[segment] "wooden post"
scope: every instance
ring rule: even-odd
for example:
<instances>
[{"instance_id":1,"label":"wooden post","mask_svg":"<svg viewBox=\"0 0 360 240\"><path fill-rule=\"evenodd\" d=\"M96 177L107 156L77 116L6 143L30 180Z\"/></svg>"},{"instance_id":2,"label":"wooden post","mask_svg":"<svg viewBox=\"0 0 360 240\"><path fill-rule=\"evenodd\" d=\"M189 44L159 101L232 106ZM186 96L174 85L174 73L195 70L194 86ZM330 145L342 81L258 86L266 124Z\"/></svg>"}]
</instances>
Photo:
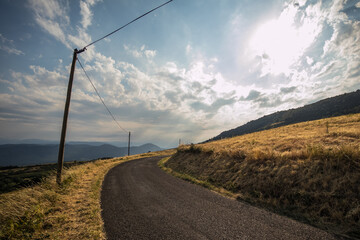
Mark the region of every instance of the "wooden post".
<instances>
[{"instance_id":1,"label":"wooden post","mask_svg":"<svg viewBox=\"0 0 360 240\"><path fill-rule=\"evenodd\" d=\"M57 184L61 184L61 177L63 165L64 157L65 138L66 136L67 122L68 118L70 103L72 87L75 68L77 58L77 54L82 52L86 49L85 48L81 50L74 49L73 57L70 74L67 92L67 97L66 99L64 113L62 127L60 142L59 147L58 158L57 175L56 180Z\"/></svg>"},{"instance_id":2,"label":"wooden post","mask_svg":"<svg viewBox=\"0 0 360 240\"><path fill-rule=\"evenodd\" d=\"M128 143L128 156L130 156L130 142L131 132L129 132Z\"/></svg>"}]
</instances>

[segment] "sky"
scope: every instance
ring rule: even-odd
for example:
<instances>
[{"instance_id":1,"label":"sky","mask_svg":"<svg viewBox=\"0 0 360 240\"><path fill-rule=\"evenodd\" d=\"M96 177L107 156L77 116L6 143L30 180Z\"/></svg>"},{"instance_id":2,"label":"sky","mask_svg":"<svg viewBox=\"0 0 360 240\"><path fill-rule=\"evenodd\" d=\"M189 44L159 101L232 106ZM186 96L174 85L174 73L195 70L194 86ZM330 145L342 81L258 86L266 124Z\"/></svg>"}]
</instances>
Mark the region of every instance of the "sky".
<instances>
[{"instance_id":1,"label":"sky","mask_svg":"<svg viewBox=\"0 0 360 240\"><path fill-rule=\"evenodd\" d=\"M360 2L352 0L289 0L175 0L116 33L88 47L78 58L101 96L121 127L117 125L102 104L78 63L75 71L66 141L126 142L130 130L133 144L153 143L165 148L177 146L180 138L182 143L195 143L207 140L226 130L234 128L268 114L283 110L300 107L328 97L354 91L360 88ZM80 49L166 1L162 0L39 0L18 1L0 0L0 139L2 143L26 139L38 139L59 142L67 87L74 48Z\"/></svg>"}]
</instances>

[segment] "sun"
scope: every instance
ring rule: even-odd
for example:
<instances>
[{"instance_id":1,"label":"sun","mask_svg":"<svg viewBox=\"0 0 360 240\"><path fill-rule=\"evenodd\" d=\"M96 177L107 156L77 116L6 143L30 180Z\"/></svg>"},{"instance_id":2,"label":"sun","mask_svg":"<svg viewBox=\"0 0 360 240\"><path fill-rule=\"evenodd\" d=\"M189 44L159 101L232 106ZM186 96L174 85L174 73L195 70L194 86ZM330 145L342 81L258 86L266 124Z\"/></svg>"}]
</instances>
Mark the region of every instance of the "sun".
<instances>
[{"instance_id":1,"label":"sun","mask_svg":"<svg viewBox=\"0 0 360 240\"><path fill-rule=\"evenodd\" d=\"M310 18L303 18L301 25L296 23L297 6L292 5L287 7L281 14L279 18L264 23L257 28L250 41L250 49L256 56L260 56L262 60L262 67L263 65L262 74L264 75L269 73L276 74L284 73L285 74L290 74L291 66L299 60L299 59L314 40L317 34L317 22Z\"/></svg>"}]
</instances>

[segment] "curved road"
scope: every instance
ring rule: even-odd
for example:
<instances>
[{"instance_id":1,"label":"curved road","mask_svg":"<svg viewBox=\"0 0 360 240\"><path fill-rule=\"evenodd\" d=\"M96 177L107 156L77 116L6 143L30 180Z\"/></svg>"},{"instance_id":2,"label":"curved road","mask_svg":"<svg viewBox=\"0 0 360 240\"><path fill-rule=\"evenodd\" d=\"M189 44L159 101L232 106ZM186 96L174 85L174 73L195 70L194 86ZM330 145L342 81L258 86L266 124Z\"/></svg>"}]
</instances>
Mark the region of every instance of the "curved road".
<instances>
[{"instance_id":1,"label":"curved road","mask_svg":"<svg viewBox=\"0 0 360 240\"><path fill-rule=\"evenodd\" d=\"M176 178L162 171L157 165L161 157L153 157L126 162L119 165L110 170L104 179L101 197L102 216L104 220L106 234L108 239L336 239L335 237L325 232L312 227L249 205L223 197L204 188Z\"/></svg>"}]
</instances>

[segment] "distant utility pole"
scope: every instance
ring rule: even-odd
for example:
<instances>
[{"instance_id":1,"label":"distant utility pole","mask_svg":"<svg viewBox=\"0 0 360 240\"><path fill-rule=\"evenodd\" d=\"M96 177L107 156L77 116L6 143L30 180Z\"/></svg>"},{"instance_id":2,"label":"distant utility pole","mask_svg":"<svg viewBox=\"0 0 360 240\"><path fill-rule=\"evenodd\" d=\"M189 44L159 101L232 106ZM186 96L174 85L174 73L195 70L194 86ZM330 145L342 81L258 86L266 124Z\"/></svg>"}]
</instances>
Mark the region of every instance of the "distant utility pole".
<instances>
[{"instance_id":1,"label":"distant utility pole","mask_svg":"<svg viewBox=\"0 0 360 240\"><path fill-rule=\"evenodd\" d=\"M73 80L75 68L76 63L77 55L78 54L86 50L85 48L84 48L80 50L74 49L73 57L70 74L67 92L67 97L66 99L62 126L61 137L59 146L58 159L57 176L56 180L57 184L61 185L61 177L63 165L64 157L65 137L66 137L67 123L69 111L71 95Z\"/></svg>"},{"instance_id":2,"label":"distant utility pole","mask_svg":"<svg viewBox=\"0 0 360 240\"><path fill-rule=\"evenodd\" d=\"M130 144L131 132L129 132L128 143L128 156L130 156Z\"/></svg>"}]
</instances>

